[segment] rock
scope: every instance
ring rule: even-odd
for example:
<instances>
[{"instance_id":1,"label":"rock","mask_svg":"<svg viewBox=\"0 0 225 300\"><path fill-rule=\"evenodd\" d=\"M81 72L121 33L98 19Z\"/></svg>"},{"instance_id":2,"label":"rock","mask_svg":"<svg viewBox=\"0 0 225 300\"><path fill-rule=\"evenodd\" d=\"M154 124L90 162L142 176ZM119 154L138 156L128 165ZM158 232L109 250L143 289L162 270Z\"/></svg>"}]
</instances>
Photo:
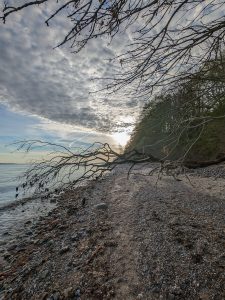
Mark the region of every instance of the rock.
<instances>
[{"instance_id":1,"label":"rock","mask_svg":"<svg viewBox=\"0 0 225 300\"><path fill-rule=\"evenodd\" d=\"M153 293L160 293L160 288L156 287L155 286L152 290Z\"/></svg>"},{"instance_id":2,"label":"rock","mask_svg":"<svg viewBox=\"0 0 225 300\"><path fill-rule=\"evenodd\" d=\"M67 215L70 215L68 216L76 214L77 210L77 208L75 206L71 205L67 207Z\"/></svg>"},{"instance_id":3,"label":"rock","mask_svg":"<svg viewBox=\"0 0 225 300\"><path fill-rule=\"evenodd\" d=\"M60 300L60 293L58 292L54 292L51 296L46 299L48 300Z\"/></svg>"},{"instance_id":4,"label":"rock","mask_svg":"<svg viewBox=\"0 0 225 300\"><path fill-rule=\"evenodd\" d=\"M56 203L57 202L56 198L51 198L50 201L50 203Z\"/></svg>"},{"instance_id":5,"label":"rock","mask_svg":"<svg viewBox=\"0 0 225 300\"><path fill-rule=\"evenodd\" d=\"M118 245L118 243L114 241L106 241L104 244L104 246L109 247L117 247Z\"/></svg>"},{"instance_id":6,"label":"rock","mask_svg":"<svg viewBox=\"0 0 225 300\"><path fill-rule=\"evenodd\" d=\"M143 299L143 294L141 293L137 295L137 299Z\"/></svg>"},{"instance_id":7,"label":"rock","mask_svg":"<svg viewBox=\"0 0 225 300\"><path fill-rule=\"evenodd\" d=\"M154 284L151 290L152 290L153 293L160 293L161 289L159 284Z\"/></svg>"},{"instance_id":8,"label":"rock","mask_svg":"<svg viewBox=\"0 0 225 300\"><path fill-rule=\"evenodd\" d=\"M169 225L174 226L180 225L180 219L177 217L172 218L169 222Z\"/></svg>"},{"instance_id":9,"label":"rock","mask_svg":"<svg viewBox=\"0 0 225 300\"><path fill-rule=\"evenodd\" d=\"M70 238L72 242L80 240L79 239L79 235L77 233L72 236L70 237L72 238Z\"/></svg>"},{"instance_id":10,"label":"rock","mask_svg":"<svg viewBox=\"0 0 225 300\"><path fill-rule=\"evenodd\" d=\"M25 222L25 225L31 224L32 222L33 221L29 220Z\"/></svg>"},{"instance_id":11,"label":"rock","mask_svg":"<svg viewBox=\"0 0 225 300\"><path fill-rule=\"evenodd\" d=\"M74 296L74 292L72 287L69 287L63 291L63 295L65 299L70 298L72 298Z\"/></svg>"},{"instance_id":12,"label":"rock","mask_svg":"<svg viewBox=\"0 0 225 300\"><path fill-rule=\"evenodd\" d=\"M40 273L39 277L42 279L45 279L49 274L50 273L49 270L44 270L44 271Z\"/></svg>"},{"instance_id":13,"label":"rock","mask_svg":"<svg viewBox=\"0 0 225 300\"><path fill-rule=\"evenodd\" d=\"M100 203L94 206L95 209L100 210L104 210L108 209L108 205L107 204L102 202L103 203Z\"/></svg>"},{"instance_id":14,"label":"rock","mask_svg":"<svg viewBox=\"0 0 225 300\"><path fill-rule=\"evenodd\" d=\"M49 240L47 243L48 246L51 247L54 245L54 240Z\"/></svg>"},{"instance_id":15,"label":"rock","mask_svg":"<svg viewBox=\"0 0 225 300\"><path fill-rule=\"evenodd\" d=\"M191 256L193 263L198 264L198 263L202 263L203 261L203 256L199 254L195 253L191 255Z\"/></svg>"},{"instance_id":16,"label":"rock","mask_svg":"<svg viewBox=\"0 0 225 300\"><path fill-rule=\"evenodd\" d=\"M122 277L119 277L117 280L118 283L123 283L127 282L127 279Z\"/></svg>"},{"instance_id":17,"label":"rock","mask_svg":"<svg viewBox=\"0 0 225 300\"><path fill-rule=\"evenodd\" d=\"M26 237L27 236L29 236L33 235L33 232L32 231L29 231L25 232Z\"/></svg>"},{"instance_id":18,"label":"rock","mask_svg":"<svg viewBox=\"0 0 225 300\"><path fill-rule=\"evenodd\" d=\"M169 293L168 296L168 300L174 300L175 299L175 295L171 293Z\"/></svg>"},{"instance_id":19,"label":"rock","mask_svg":"<svg viewBox=\"0 0 225 300\"><path fill-rule=\"evenodd\" d=\"M74 293L75 299L79 299L81 295L81 292L79 288L78 287L75 291L75 295Z\"/></svg>"},{"instance_id":20,"label":"rock","mask_svg":"<svg viewBox=\"0 0 225 300\"><path fill-rule=\"evenodd\" d=\"M10 257L12 256L7 252L5 252L3 256L5 260L6 258L6 260Z\"/></svg>"},{"instance_id":21,"label":"rock","mask_svg":"<svg viewBox=\"0 0 225 300\"><path fill-rule=\"evenodd\" d=\"M17 248L17 244L13 244L11 245L6 249L9 251L15 250Z\"/></svg>"},{"instance_id":22,"label":"rock","mask_svg":"<svg viewBox=\"0 0 225 300\"><path fill-rule=\"evenodd\" d=\"M64 231L69 227L66 225L60 225L58 226L57 226L59 230L64 230Z\"/></svg>"},{"instance_id":23,"label":"rock","mask_svg":"<svg viewBox=\"0 0 225 300\"><path fill-rule=\"evenodd\" d=\"M81 202L81 205L84 206L85 206L86 202L86 198L84 197Z\"/></svg>"},{"instance_id":24,"label":"rock","mask_svg":"<svg viewBox=\"0 0 225 300\"><path fill-rule=\"evenodd\" d=\"M40 299L43 300L48 300L48 293L44 293L42 294Z\"/></svg>"},{"instance_id":25,"label":"rock","mask_svg":"<svg viewBox=\"0 0 225 300\"><path fill-rule=\"evenodd\" d=\"M61 248L59 252L61 255L69 251L70 249L70 247L69 246L65 246Z\"/></svg>"},{"instance_id":26,"label":"rock","mask_svg":"<svg viewBox=\"0 0 225 300\"><path fill-rule=\"evenodd\" d=\"M200 293L199 298L199 299L204 300L209 300L210 299L210 295L207 293Z\"/></svg>"}]
</instances>

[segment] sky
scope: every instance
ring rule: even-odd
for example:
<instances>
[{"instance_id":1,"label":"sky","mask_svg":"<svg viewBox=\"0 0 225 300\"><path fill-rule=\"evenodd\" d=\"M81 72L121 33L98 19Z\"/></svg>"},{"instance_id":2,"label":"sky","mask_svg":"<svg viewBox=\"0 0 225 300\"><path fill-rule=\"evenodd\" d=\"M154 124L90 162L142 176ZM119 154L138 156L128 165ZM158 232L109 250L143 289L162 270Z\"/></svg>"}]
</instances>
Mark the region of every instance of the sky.
<instances>
[{"instance_id":1,"label":"sky","mask_svg":"<svg viewBox=\"0 0 225 300\"><path fill-rule=\"evenodd\" d=\"M87 146L94 141L109 142L113 147L124 146L128 140L136 119L144 103L139 97L129 96L123 91L109 96L102 92L95 93L105 86L105 81L93 79L98 78L113 77L115 73L119 73L123 67L119 61L111 61L111 59L127 51L126 46L133 43L132 26L125 30L122 35L118 34L111 44L106 37L99 39L94 39L78 54L72 54L68 44L59 48L55 48L64 38L71 25L70 20L63 15L59 15L50 22L50 27L46 26L45 21L51 14L54 9L48 5L31 7L13 14L7 19L6 24L0 23L0 162L26 162L28 157L13 151L13 146L8 146L13 142L23 139L36 139L52 141L69 146ZM188 23L199 14L204 4L200 4L192 9L192 14L188 15L186 11L181 12L182 18L178 15L174 21L174 25ZM47 153L33 152L33 159ZM219 9L216 13L220 16L223 12ZM0 11L2 11L3 0L0 4ZM206 22L209 17L205 12ZM143 25L144 20L137 20ZM161 25L157 25L159 30Z\"/></svg>"},{"instance_id":2,"label":"sky","mask_svg":"<svg viewBox=\"0 0 225 300\"><path fill-rule=\"evenodd\" d=\"M109 59L123 52L126 43L131 40L129 31L123 34L123 38L119 37L109 46L107 40L94 40L80 53L76 55L72 54L67 46L53 49L62 39L68 26L63 16L59 16L49 28L44 24L49 10L33 7L11 16L4 25L0 24L0 145L0 162L24 162L28 160L27 156L15 152L11 143L21 140L34 139L49 140L67 145L80 145L84 147L94 141L105 141L115 146L124 145L129 138L128 134L132 129L140 104L135 98L128 98L118 94L110 97L102 93L90 93L102 88L104 83L93 78L106 77L113 74L117 69L121 67L119 63L114 65L110 64ZM39 157L41 153L33 153L32 158Z\"/></svg>"}]
</instances>

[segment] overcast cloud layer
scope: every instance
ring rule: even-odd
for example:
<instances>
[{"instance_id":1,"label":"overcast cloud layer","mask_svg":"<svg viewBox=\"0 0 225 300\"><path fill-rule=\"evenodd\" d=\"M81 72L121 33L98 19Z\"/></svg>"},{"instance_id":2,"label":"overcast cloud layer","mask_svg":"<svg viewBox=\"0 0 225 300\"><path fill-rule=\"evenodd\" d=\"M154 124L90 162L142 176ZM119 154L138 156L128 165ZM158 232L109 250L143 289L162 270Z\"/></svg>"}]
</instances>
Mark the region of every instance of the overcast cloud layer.
<instances>
[{"instance_id":1,"label":"overcast cloud layer","mask_svg":"<svg viewBox=\"0 0 225 300\"><path fill-rule=\"evenodd\" d=\"M62 39L66 26L65 21L63 17L58 18L54 25L50 27L45 27L44 22L46 15L39 9L32 8L19 14L11 16L5 25L0 25L0 47L1 51L0 60L0 101L9 105L9 107L15 111L21 111L40 116L59 122L107 132L116 130L119 124L121 126L129 124L131 118L126 118L137 113L137 104L135 99L126 99L116 96L111 98L106 97L102 94L90 94L89 92L102 87L100 82L92 81L92 77L105 77L114 72L115 68L106 61L122 51L126 44L121 42L120 38L114 42L113 47L108 47L106 41L95 40L81 53L77 55L71 54L69 48L52 49ZM128 42L129 38L128 34L122 38Z\"/></svg>"}]
</instances>

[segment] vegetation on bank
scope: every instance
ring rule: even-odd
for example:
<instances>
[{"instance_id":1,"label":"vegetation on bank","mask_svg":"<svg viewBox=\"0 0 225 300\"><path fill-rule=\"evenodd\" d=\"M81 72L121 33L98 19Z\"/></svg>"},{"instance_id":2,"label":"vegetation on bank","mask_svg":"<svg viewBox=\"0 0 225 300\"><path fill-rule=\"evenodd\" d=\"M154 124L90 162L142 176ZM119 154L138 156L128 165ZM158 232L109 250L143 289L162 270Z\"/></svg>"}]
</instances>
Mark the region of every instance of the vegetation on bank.
<instances>
[{"instance_id":1,"label":"vegetation on bank","mask_svg":"<svg viewBox=\"0 0 225 300\"><path fill-rule=\"evenodd\" d=\"M201 69L191 79L187 79L175 87L171 88L167 94L163 91L150 102L146 104L142 112L131 136L131 139L126 148L127 151L135 149L146 154L151 154L159 158L169 159L198 160L212 160L225 153L225 62L223 59L218 61L215 60L204 64Z\"/></svg>"}]
</instances>

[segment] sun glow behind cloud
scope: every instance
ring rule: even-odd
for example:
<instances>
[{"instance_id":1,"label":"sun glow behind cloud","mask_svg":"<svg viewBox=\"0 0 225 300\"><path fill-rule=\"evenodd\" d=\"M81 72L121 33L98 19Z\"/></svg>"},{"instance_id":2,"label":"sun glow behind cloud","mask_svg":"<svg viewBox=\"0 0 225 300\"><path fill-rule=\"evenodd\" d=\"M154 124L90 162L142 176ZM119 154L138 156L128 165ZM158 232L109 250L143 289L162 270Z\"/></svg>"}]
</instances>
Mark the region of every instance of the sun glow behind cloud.
<instances>
[{"instance_id":1,"label":"sun glow behind cloud","mask_svg":"<svg viewBox=\"0 0 225 300\"><path fill-rule=\"evenodd\" d=\"M123 147L126 145L130 138L130 135L128 133L124 131L125 132L117 132L112 135L113 138L117 144Z\"/></svg>"},{"instance_id":2,"label":"sun glow behind cloud","mask_svg":"<svg viewBox=\"0 0 225 300\"><path fill-rule=\"evenodd\" d=\"M119 146L125 147L128 142L130 138L131 133L134 127L135 122L135 118L132 116L122 116L120 119L119 127L120 129L120 124L133 124L131 125L127 125L126 127L122 128L118 131L113 133L112 136L115 141L115 143Z\"/></svg>"}]
</instances>

